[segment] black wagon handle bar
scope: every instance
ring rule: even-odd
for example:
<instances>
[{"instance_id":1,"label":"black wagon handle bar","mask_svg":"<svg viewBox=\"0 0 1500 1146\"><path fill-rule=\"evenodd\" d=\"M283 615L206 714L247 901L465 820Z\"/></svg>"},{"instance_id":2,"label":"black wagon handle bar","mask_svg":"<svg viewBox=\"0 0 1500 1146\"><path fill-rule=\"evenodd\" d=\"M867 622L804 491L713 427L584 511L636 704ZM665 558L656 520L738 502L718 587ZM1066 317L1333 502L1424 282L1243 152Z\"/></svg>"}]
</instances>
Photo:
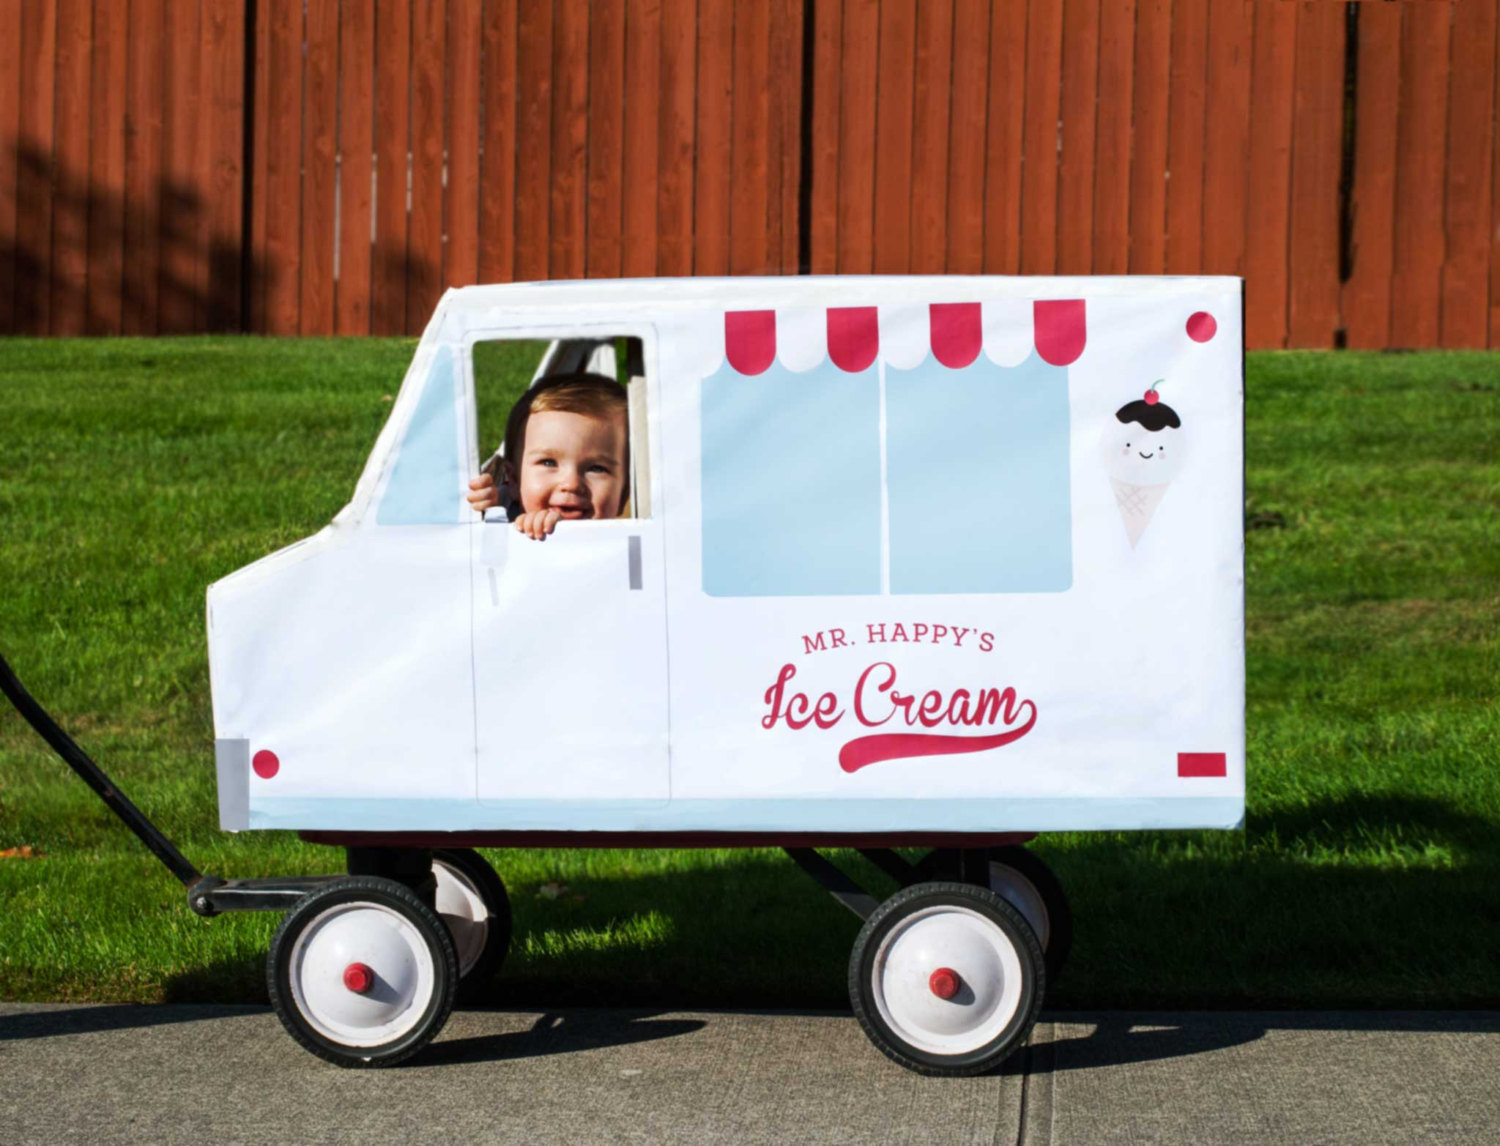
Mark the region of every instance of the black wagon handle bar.
<instances>
[{"instance_id":1,"label":"black wagon handle bar","mask_svg":"<svg viewBox=\"0 0 1500 1146\"><path fill-rule=\"evenodd\" d=\"M98 765L82 750L25 689L4 658L0 655L0 688L24 718L52 748L100 797L114 814L123 821L184 886L191 887L203 877L196 867L181 854L171 842L114 784Z\"/></svg>"}]
</instances>

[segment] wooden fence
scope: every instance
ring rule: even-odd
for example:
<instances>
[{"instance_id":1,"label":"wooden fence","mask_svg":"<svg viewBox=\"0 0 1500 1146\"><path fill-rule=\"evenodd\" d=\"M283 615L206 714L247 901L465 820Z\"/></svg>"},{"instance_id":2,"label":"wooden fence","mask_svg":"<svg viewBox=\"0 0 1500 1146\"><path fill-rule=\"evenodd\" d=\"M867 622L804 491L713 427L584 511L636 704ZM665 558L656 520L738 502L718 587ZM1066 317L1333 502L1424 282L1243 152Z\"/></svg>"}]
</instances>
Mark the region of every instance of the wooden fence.
<instances>
[{"instance_id":1,"label":"wooden fence","mask_svg":"<svg viewBox=\"0 0 1500 1146\"><path fill-rule=\"evenodd\" d=\"M245 330L286 335L417 332L446 285L545 278L784 273L1239 274L1247 278L1247 332L1251 346L1485 346L1500 343L1500 200L1496 196L1497 0L1344 3L1333 0L13 0L0 0L0 332L71 334Z\"/></svg>"}]
</instances>

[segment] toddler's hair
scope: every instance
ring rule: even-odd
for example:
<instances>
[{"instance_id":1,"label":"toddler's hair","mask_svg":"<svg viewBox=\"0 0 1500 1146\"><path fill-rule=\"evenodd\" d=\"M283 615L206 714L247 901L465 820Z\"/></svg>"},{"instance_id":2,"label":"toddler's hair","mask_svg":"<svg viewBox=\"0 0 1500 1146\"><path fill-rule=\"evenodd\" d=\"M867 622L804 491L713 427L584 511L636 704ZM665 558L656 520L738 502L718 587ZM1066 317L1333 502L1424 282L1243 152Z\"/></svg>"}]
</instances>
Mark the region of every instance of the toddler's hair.
<instances>
[{"instance_id":1,"label":"toddler's hair","mask_svg":"<svg viewBox=\"0 0 1500 1146\"><path fill-rule=\"evenodd\" d=\"M614 379L593 372L576 372L549 377L531 386L512 408L508 417L504 440L504 460L515 474L518 470L523 453L527 425L531 414L549 411L570 412L601 420L618 417L627 430L627 452L628 448L628 401L625 388ZM629 456L621 460L625 465L622 506L629 495Z\"/></svg>"}]
</instances>

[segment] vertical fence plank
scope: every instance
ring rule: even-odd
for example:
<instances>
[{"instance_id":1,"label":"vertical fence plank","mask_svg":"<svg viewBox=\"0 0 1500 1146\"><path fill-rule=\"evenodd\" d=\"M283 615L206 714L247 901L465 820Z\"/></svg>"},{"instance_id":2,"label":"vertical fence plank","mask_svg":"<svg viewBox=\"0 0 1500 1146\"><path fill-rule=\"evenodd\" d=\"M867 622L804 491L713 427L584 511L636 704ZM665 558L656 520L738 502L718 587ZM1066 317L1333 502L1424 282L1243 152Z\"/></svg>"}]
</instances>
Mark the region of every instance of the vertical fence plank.
<instances>
[{"instance_id":1,"label":"vertical fence plank","mask_svg":"<svg viewBox=\"0 0 1500 1146\"><path fill-rule=\"evenodd\" d=\"M483 15L483 96L484 106L482 174L483 194L480 201L479 272L481 280L487 283L507 282L514 278L514 216L516 165L518 44L516 0L485 0Z\"/></svg>"},{"instance_id":2,"label":"vertical fence plank","mask_svg":"<svg viewBox=\"0 0 1500 1146\"><path fill-rule=\"evenodd\" d=\"M338 334L369 335L370 325L372 198L375 94L374 85L374 12L368 3L345 0L340 10L338 164L339 179L338 278L335 294L335 327Z\"/></svg>"},{"instance_id":3,"label":"vertical fence plank","mask_svg":"<svg viewBox=\"0 0 1500 1146\"><path fill-rule=\"evenodd\" d=\"M1092 248L1092 271L1101 274L1125 274L1129 266L1129 225L1135 0L1105 0L1100 9L1097 125L1095 135Z\"/></svg>"},{"instance_id":4,"label":"vertical fence plank","mask_svg":"<svg viewBox=\"0 0 1500 1146\"><path fill-rule=\"evenodd\" d=\"M697 26L695 0L664 0L662 18L660 131L658 149L659 171L658 200L658 273L671 276L691 275L693 267L693 225ZM619 185L616 181L614 219L619 220ZM597 122L591 117L590 132L598 130Z\"/></svg>"},{"instance_id":5,"label":"vertical fence plank","mask_svg":"<svg viewBox=\"0 0 1500 1146\"><path fill-rule=\"evenodd\" d=\"M447 0L447 170L444 218L446 240L442 281L445 286L465 286L479 282L480 115L481 101L480 79L481 9L473 0Z\"/></svg>"},{"instance_id":6,"label":"vertical fence plank","mask_svg":"<svg viewBox=\"0 0 1500 1146\"><path fill-rule=\"evenodd\" d=\"M876 274L903 274L910 270L912 180L914 45L917 21L915 0L881 0L879 18L878 75L875 106L876 131L874 168L873 269Z\"/></svg>"},{"instance_id":7,"label":"vertical fence plank","mask_svg":"<svg viewBox=\"0 0 1500 1146\"><path fill-rule=\"evenodd\" d=\"M1342 294L1342 314L1349 348L1379 348L1388 345L1392 285L1394 205L1400 83L1401 5L1372 3L1358 7L1358 78L1355 95L1355 134L1351 200L1350 269Z\"/></svg>"},{"instance_id":8,"label":"vertical fence plank","mask_svg":"<svg viewBox=\"0 0 1500 1146\"><path fill-rule=\"evenodd\" d=\"M206 259L202 241L206 203L202 184L201 145L198 133L202 108L201 0L168 0L165 23L167 33L166 54L163 182L160 205L161 258L159 280L159 327L162 333L186 333L196 330L200 285L204 280ZM296 333L296 265L297 239L295 225L286 240L287 263L293 277L289 325L277 328L280 332ZM292 204L297 202L297 165L294 152L289 174ZM300 106L290 120L294 144L300 137ZM300 11L295 14L297 43L295 58L300 70Z\"/></svg>"},{"instance_id":9,"label":"vertical fence plank","mask_svg":"<svg viewBox=\"0 0 1500 1146\"><path fill-rule=\"evenodd\" d=\"M89 206L87 252L86 334L94 335L119 334L121 327L121 289L124 270L122 257L125 217L125 122L128 34L128 7L103 0L94 0L90 103ZM0 294L6 288L0 279ZM0 331L5 327L0 314Z\"/></svg>"},{"instance_id":10,"label":"vertical fence plank","mask_svg":"<svg viewBox=\"0 0 1500 1146\"><path fill-rule=\"evenodd\" d=\"M1207 46L1209 13L1208 0L1173 0L1170 44L1168 149L1167 158L1167 238L1165 267L1168 273L1197 273L1201 269Z\"/></svg>"},{"instance_id":11,"label":"vertical fence plank","mask_svg":"<svg viewBox=\"0 0 1500 1146\"><path fill-rule=\"evenodd\" d=\"M376 51L375 162L376 171L375 214L371 307L372 333L390 335L405 332L408 270L408 160L410 133L411 10L409 0L377 0L375 32Z\"/></svg>"},{"instance_id":12,"label":"vertical fence plank","mask_svg":"<svg viewBox=\"0 0 1500 1146\"><path fill-rule=\"evenodd\" d=\"M842 3L813 0L814 30L813 65L806 97L811 100L811 152L809 217L806 222L809 232L810 271L814 274L834 274L838 268L839 150L843 56Z\"/></svg>"},{"instance_id":13,"label":"vertical fence plank","mask_svg":"<svg viewBox=\"0 0 1500 1146\"><path fill-rule=\"evenodd\" d=\"M918 7L915 43L912 160L912 190L910 206L911 253L909 264L912 273L939 274L947 270L947 248L950 122L950 105L953 101L954 13L953 0L930 0Z\"/></svg>"},{"instance_id":14,"label":"vertical fence plank","mask_svg":"<svg viewBox=\"0 0 1500 1146\"><path fill-rule=\"evenodd\" d=\"M695 178L695 230L694 273L700 275L722 275L729 271L729 213L732 95L732 62L733 8L722 0L701 0L698 9L699 36L698 41L697 152Z\"/></svg>"},{"instance_id":15,"label":"vertical fence plank","mask_svg":"<svg viewBox=\"0 0 1500 1146\"><path fill-rule=\"evenodd\" d=\"M1034 0L1029 4L1026 40L1026 67L1021 214L1021 272L1027 274L1053 274L1056 268L1058 165L1057 161L1060 112L1063 6L1054 0Z\"/></svg>"},{"instance_id":16,"label":"vertical fence plank","mask_svg":"<svg viewBox=\"0 0 1500 1146\"><path fill-rule=\"evenodd\" d=\"M1442 211L1446 135L1451 6L1447 4L1403 5L1400 117L1397 150L1391 344L1397 347L1429 347L1439 343L1442 267L1446 249Z\"/></svg>"},{"instance_id":17,"label":"vertical fence plank","mask_svg":"<svg viewBox=\"0 0 1500 1146\"><path fill-rule=\"evenodd\" d=\"M1345 10L1318 0L1303 0L1298 12L1291 202L1288 343L1293 347L1332 348L1339 325L1339 189L1344 83Z\"/></svg>"},{"instance_id":18,"label":"vertical fence plank","mask_svg":"<svg viewBox=\"0 0 1500 1146\"><path fill-rule=\"evenodd\" d=\"M1210 10L1204 151L1204 175L1201 271L1206 274L1242 275L1246 232L1246 201L1251 174L1247 166L1248 128L1250 116L1250 63L1254 9L1251 0L1219 0Z\"/></svg>"},{"instance_id":19,"label":"vertical fence plank","mask_svg":"<svg viewBox=\"0 0 1500 1146\"><path fill-rule=\"evenodd\" d=\"M442 290L444 253L444 199L446 26L444 0L413 0L412 15L411 144L411 210L408 222L408 274L405 328L408 334L419 334L433 313Z\"/></svg>"},{"instance_id":20,"label":"vertical fence plank","mask_svg":"<svg viewBox=\"0 0 1500 1146\"><path fill-rule=\"evenodd\" d=\"M22 254L17 225L17 178L19 166L22 89L21 44L22 0L0 0L0 335L10 334L15 330L17 271Z\"/></svg>"},{"instance_id":21,"label":"vertical fence plank","mask_svg":"<svg viewBox=\"0 0 1500 1146\"><path fill-rule=\"evenodd\" d=\"M305 18L303 138L300 233L298 267L300 283L299 332L305 335L328 335L334 332L335 287L334 283L335 241L335 175L338 102L337 80L339 21L338 5L333 3L308 4Z\"/></svg>"},{"instance_id":22,"label":"vertical fence plank","mask_svg":"<svg viewBox=\"0 0 1500 1146\"><path fill-rule=\"evenodd\" d=\"M86 327L88 224L90 191L89 170L89 129L92 40L92 7L89 0L57 0L57 41L53 211L50 333L63 336L84 334Z\"/></svg>"},{"instance_id":23,"label":"vertical fence plank","mask_svg":"<svg viewBox=\"0 0 1500 1146\"><path fill-rule=\"evenodd\" d=\"M624 247L622 254L622 272L629 277L651 276L656 273L658 148L660 129L660 55L661 25L659 0L630 0L626 16L626 85L623 223Z\"/></svg>"},{"instance_id":24,"label":"vertical fence plank","mask_svg":"<svg viewBox=\"0 0 1500 1146\"><path fill-rule=\"evenodd\" d=\"M986 156L984 273L995 274L1017 274L1021 267L1022 154L1025 125L1025 89L1028 12L1027 0L994 0L991 10Z\"/></svg>"},{"instance_id":25,"label":"vertical fence plank","mask_svg":"<svg viewBox=\"0 0 1500 1146\"><path fill-rule=\"evenodd\" d=\"M797 274L801 255L800 215L802 148L801 143L804 16L803 0L773 0L770 28L771 124L769 157L771 166L770 258L779 274Z\"/></svg>"},{"instance_id":26,"label":"vertical fence plank","mask_svg":"<svg viewBox=\"0 0 1500 1146\"><path fill-rule=\"evenodd\" d=\"M556 279L584 278L588 179L589 35L589 10L584 0L570 0L556 6L554 36L552 130L552 168L549 239L549 277Z\"/></svg>"},{"instance_id":27,"label":"vertical fence plank","mask_svg":"<svg viewBox=\"0 0 1500 1146\"><path fill-rule=\"evenodd\" d=\"M986 127L988 105L990 13L986 0L955 0L953 23L952 94L949 133L944 266L950 274L977 274L983 271Z\"/></svg>"},{"instance_id":28,"label":"vertical fence plank","mask_svg":"<svg viewBox=\"0 0 1500 1146\"><path fill-rule=\"evenodd\" d=\"M164 41L162 0L131 0L129 7L129 39L127 55L127 89L125 99L125 199L121 331L127 335L154 334L158 327L159 226L158 221L163 127L163 47Z\"/></svg>"},{"instance_id":29,"label":"vertical fence plank","mask_svg":"<svg viewBox=\"0 0 1500 1146\"><path fill-rule=\"evenodd\" d=\"M1062 51L1061 148L1058 157L1058 215L1056 249L1056 271L1060 274L1090 274L1093 262L1094 201L1099 61L1100 0L1068 0L1065 10Z\"/></svg>"},{"instance_id":30,"label":"vertical fence plank","mask_svg":"<svg viewBox=\"0 0 1500 1146\"><path fill-rule=\"evenodd\" d=\"M1133 153L1130 182L1130 241L1129 272L1136 274L1160 274L1166 270L1168 115L1170 84L1171 0L1140 0L1137 11L1133 89Z\"/></svg>"},{"instance_id":31,"label":"vertical fence plank","mask_svg":"<svg viewBox=\"0 0 1500 1146\"><path fill-rule=\"evenodd\" d=\"M595 0L590 13L589 56L588 179L586 272L589 277L619 278L622 266L622 230L624 109L626 97L625 9L617 0ZM691 132L691 97L689 101L689 128Z\"/></svg>"},{"instance_id":32,"label":"vertical fence plank","mask_svg":"<svg viewBox=\"0 0 1500 1146\"><path fill-rule=\"evenodd\" d=\"M1252 106L1257 110L1250 123L1249 164L1256 185L1247 206L1246 293L1246 343L1255 348L1283 347L1286 343L1288 283L1287 267L1291 193L1291 159L1297 10L1292 4L1262 3L1255 5L1252 53Z\"/></svg>"},{"instance_id":33,"label":"vertical fence plank","mask_svg":"<svg viewBox=\"0 0 1500 1146\"><path fill-rule=\"evenodd\" d=\"M244 326L244 183L248 173L244 169L246 21L246 0L204 0L203 66L205 75L204 160L208 202L205 214L206 277L201 289L200 329L208 331L241 330Z\"/></svg>"},{"instance_id":34,"label":"vertical fence plank","mask_svg":"<svg viewBox=\"0 0 1500 1146\"><path fill-rule=\"evenodd\" d=\"M17 184L17 244L19 252L16 275L16 328L23 334L46 334L50 326L51 272L50 238L53 220L52 166L54 145L55 57L57 46L57 14L54 0L35 0L23 4L21 59L21 89L24 94L20 116L20 142Z\"/></svg>"},{"instance_id":35,"label":"vertical fence plank","mask_svg":"<svg viewBox=\"0 0 1500 1146\"><path fill-rule=\"evenodd\" d=\"M769 95L769 12L765 3L754 0L736 5L733 56L732 127L730 218L730 274L765 274L769 271L767 198Z\"/></svg>"},{"instance_id":36,"label":"vertical fence plank","mask_svg":"<svg viewBox=\"0 0 1500 1146\"><path fill-rule=\"evenodd\" d=\"M874 264L874 217L876 186L876 105L880 16L879 0L846 0L843 15L843 83L840 99L838 207L838 273L845 274L870 273Z\"/></svg>"},{"instance_id":37,"label":"vertical fence plank","mask_svg":"<svg viewBox=\"0 0 1500 1146\"><path fill-rule=\"evenodd\" d=\"M266 151L266 208L264 262L267 277L265 289L265 334L296 334L300 324L300 275L302 123L303 97L303 6L295 0L266 0L262 10L269 21L267 52L262 70L268 89L267 117L259 136ZM165 286L162 317L165 326Z\"/></svg>"},{"instance_id":38,"label":"vertical fence plank","mask_svg":"<svg viewBox=\"0 0 1500 1146\"><path fill-rule=\"evenodd\" d=\"M1453 14L1445 211L1447 256L1443 267L1440 340L1444 347L1485 347L1488 342L1489 309L1490 217L1491 212L1496 70L1496 6L1492 4L1455 4Z\"/></svg>"}]
</instances>

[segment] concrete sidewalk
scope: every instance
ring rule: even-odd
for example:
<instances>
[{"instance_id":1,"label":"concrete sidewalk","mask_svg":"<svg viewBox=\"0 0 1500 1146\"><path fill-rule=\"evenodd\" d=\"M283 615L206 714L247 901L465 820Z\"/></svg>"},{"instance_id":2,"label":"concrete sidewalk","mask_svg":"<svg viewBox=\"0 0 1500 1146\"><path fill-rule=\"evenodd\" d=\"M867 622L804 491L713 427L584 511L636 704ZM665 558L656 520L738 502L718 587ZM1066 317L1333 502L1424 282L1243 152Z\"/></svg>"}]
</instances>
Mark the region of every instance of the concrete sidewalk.
<instances>
[{"instance_id":1,"label":"concrete sidewalk","mask_svg":"<svg viewBox=\"0 0 1500 1146\"><path fill-rule=\"evenodd\" d=\"M1232 1013L1047 1015L1026 1049L993 1078L939 1081L909 1074L882 1058L849 1016L766 1012L470 1011L457 1013L439 1040L408 1066L380 1072L341 1071L302 1052L264 1007L0 1006L0 1142L329 1143L590 1142L1040 1143L1387 1142L1493 1143L1500 1137L1500 1013Z\"/></svg>"}]
</instances>

